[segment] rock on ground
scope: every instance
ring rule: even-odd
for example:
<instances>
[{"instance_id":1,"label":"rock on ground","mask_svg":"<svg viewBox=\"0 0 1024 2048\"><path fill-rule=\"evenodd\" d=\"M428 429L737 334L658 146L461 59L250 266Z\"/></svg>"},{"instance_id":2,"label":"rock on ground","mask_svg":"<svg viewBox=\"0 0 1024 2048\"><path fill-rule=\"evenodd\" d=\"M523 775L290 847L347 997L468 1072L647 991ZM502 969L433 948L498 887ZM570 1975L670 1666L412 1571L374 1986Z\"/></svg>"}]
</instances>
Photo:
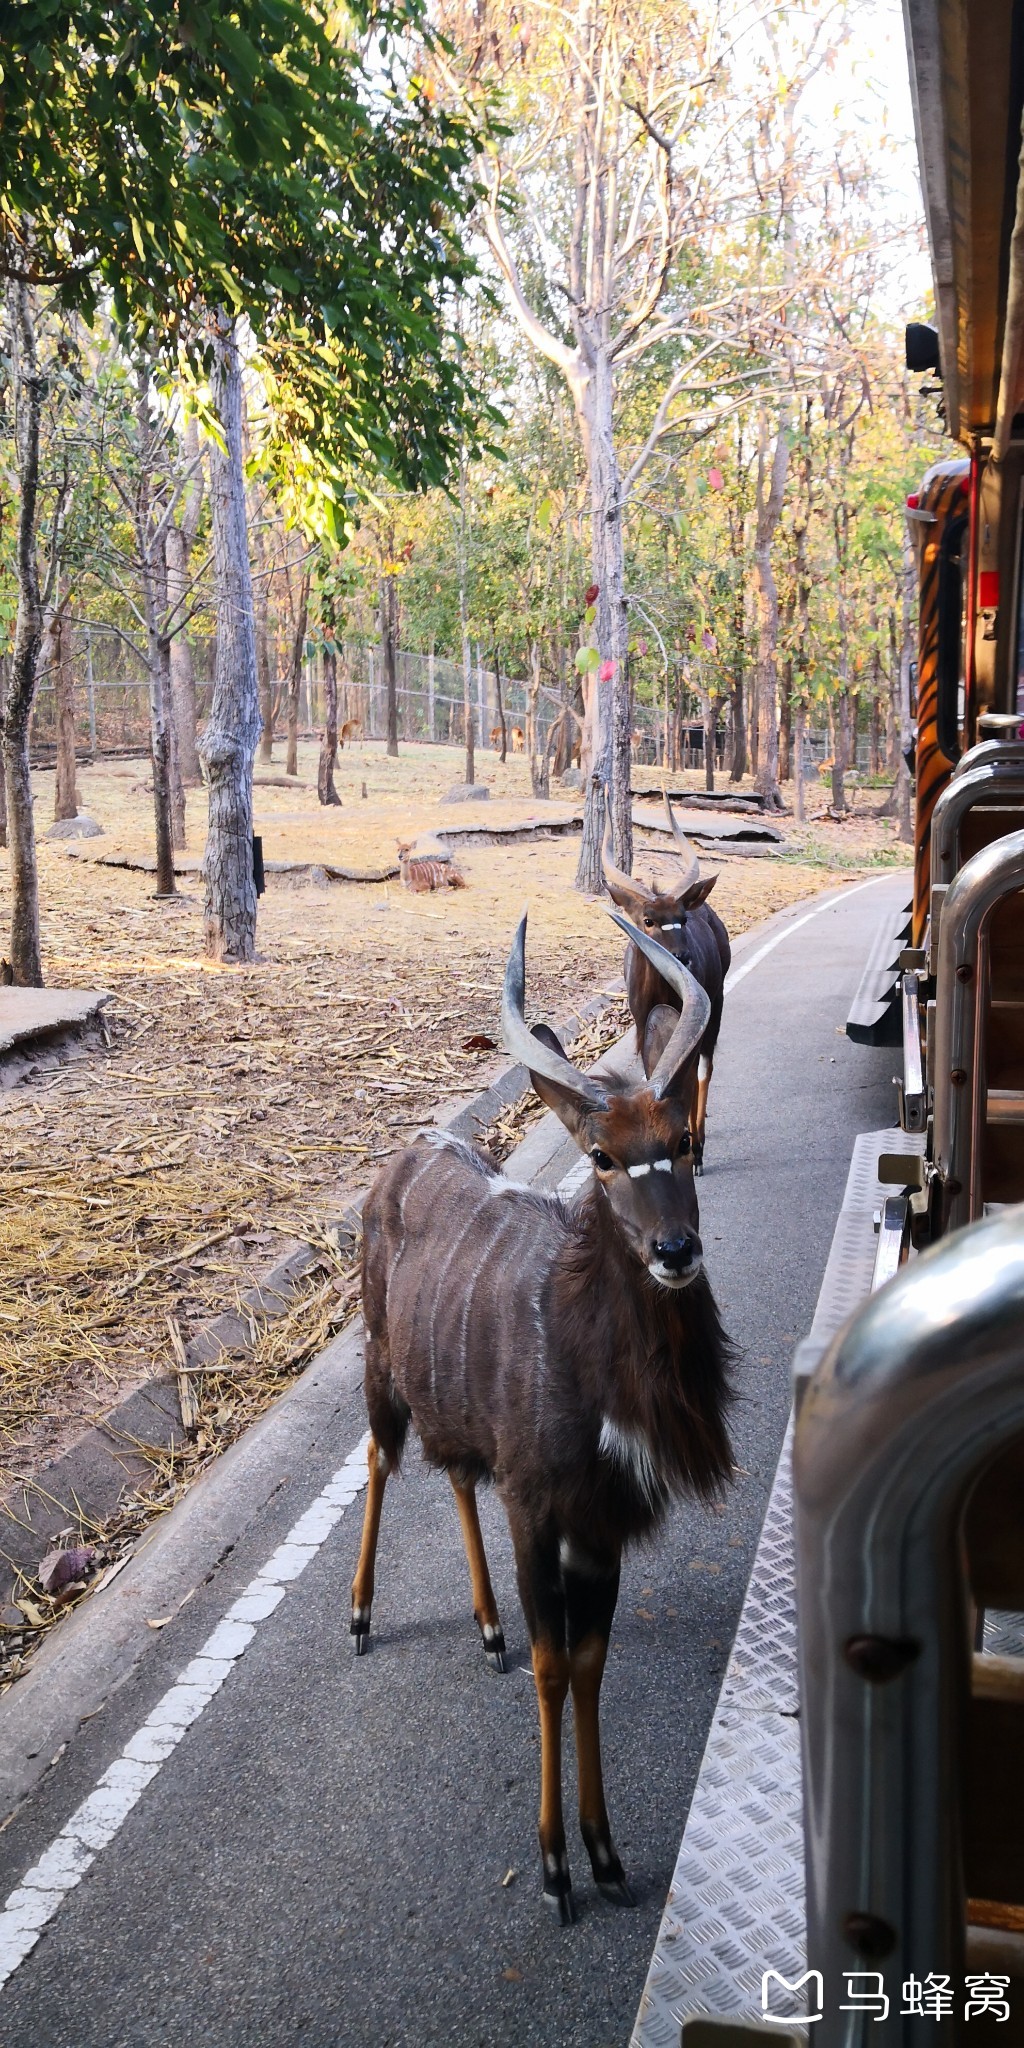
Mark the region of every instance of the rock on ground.
<instances>
[{"instance_id":1,"label":"rock on ground","mask_svg":"<svg viewBox=\"0 0 1024 2048\"><path fill-rule=\"evenodd\" d=\"M84 813L79 813L75 818L55 821L49 828L45 835L48 839L61 840L103 836L103 828L91 817Z\"/></svg>"}]
</instances>

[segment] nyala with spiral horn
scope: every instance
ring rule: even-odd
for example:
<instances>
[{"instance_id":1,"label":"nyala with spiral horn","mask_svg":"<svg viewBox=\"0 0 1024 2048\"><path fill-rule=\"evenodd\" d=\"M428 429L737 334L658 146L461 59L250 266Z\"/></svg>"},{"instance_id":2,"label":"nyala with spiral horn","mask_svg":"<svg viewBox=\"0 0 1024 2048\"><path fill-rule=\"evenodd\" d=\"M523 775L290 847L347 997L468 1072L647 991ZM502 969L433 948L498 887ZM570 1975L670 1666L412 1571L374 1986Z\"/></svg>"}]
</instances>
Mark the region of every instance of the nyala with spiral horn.
<instances>
[{"instance_id":1,"label":"nyala with spiral horn","mask_svg":"<svg viewBox=\"0 0 1024 2048\"><path fill-rule=\"evenodd\" d=\"M676 822L667 792L664 802L675 845L683 856L683 875L670 890L648 887L617 869L613 864L609 828L604 835L603 873L610 896L637 926L656 938L691 973L709 997L710 1011L695 1070L690 1126L696 1175L703 1174L708 1094L722 1015L725 977L731 962L731 948L725 924L707 902L718 875L701 879L698 856ZM648 1018L657 1005L679 1001L661 973L632 944L627 948L623 967L628 1003L636 1028L638 1049L643 1057Z\"/></svg>"},{"instance_id":2,"label":"nyala with spiral horn","mask_svg":"<svg viewBox=\"0 0 1024 2048\"><path fill-rule=\"evenodd\" d=\"M548 1026L525 1024L525 916L507 964L502 1011L503 1042L593 1165L589 1185L572 1205L505 1180L474 1148L436 1132L420 1138L383 1167L363 1210L363 1304L366 1330L365 1389L371 1436L363 1542L352 1590L352 1633L358 1654L368 1646L378 1530L387 1478L398 1469L410 1422L430 1464L448 1472L468 1559L474 1611L489 1664L504 1672L507 1656L477 1516L475 1487L493 1480L508 1515L537 1691L541 1740L540 1843L544 1897L567 1923L575 1917L562 1811L561 1728L565 1697L572 1695L578 1765L580 1827L597 1886L616 1903L632 1903L605 1806L599 1734L599 1697L624 1548L654 1532L675 1496L712 1500L722 1492L732 1466L726 1423L730 1350L703 1266L688 1114L693 1069L708 1022L710 1000L684 966L645 933L615 919L674 994L646 1020L644 1084L577 1071Z\"/></svg>"}]
</instances>

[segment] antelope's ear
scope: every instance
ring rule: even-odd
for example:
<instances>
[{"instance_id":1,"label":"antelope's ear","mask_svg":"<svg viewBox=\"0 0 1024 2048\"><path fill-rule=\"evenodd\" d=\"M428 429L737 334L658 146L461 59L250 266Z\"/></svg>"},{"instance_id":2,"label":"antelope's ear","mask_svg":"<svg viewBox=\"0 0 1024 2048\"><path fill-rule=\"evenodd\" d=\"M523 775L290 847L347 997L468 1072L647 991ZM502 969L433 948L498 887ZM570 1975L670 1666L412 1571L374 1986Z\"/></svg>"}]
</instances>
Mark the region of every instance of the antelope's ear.
<instances>
[{"instance_id":1,"label":"antelope's ear","mask_svg":"<svg viewBox=\"0 0 1024 2048\"><path fill-rule=\"evenodd\" d=\"M706 901L714 887L719 877L717 872L711 876L703 878L686 891L682 900L687 908L697 908Z\"/></svg>"},{"instance_id":2,"label":"antelope's ear","mask_svg":"<svg viewBox=\"0 0 1024 2048\"><path fill-rule=\"evenodd\" d=\"M645 1074L649 1078L665 1050L679 1020L679 1012L669 1004L658 1004L649 1013L645 1029L642 1050L642 1058Z\"/></svg>"},{"instance_id":3,"label":"antelope's ear","mask_svg":"<svg viewBox=\"0 0 1024 2048\"><path fill-rule=\"evenodd\" d=\"M650 906L650 899L647 893L641 889L631 889L618 882L609 879L606 872L605 885L612 900L629 915L632 922L639 923Z\"/></svg>"},{"instance_id":4,"label":"antelope's ear","mask_svg":"<svg viewBox=\"0 0 1024 2048\"><path fill-rule=\"evenodd\" d=\"M547 1107L558 1117L574 1140L586 1150L586 1128L590 1112L572 1089L545 1075L531 1072L531 1082L537 1094ZM555 1033L543 1023L532 1026L532 1035L564 1058L564 1050Z\"/></svg>"}]
</instances>

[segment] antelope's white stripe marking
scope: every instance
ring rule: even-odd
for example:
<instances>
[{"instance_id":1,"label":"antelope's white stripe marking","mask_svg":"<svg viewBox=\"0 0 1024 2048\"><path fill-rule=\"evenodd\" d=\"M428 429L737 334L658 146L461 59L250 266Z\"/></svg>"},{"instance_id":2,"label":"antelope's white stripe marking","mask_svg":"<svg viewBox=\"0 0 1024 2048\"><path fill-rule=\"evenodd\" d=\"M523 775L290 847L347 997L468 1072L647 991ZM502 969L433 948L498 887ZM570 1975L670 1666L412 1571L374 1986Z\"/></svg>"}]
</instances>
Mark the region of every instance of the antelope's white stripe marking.
<instances>
[{"instance_id":1,"label":"antelope's white stripe marking","mask_svg":"<svg viewBox=\"0 0 1024 2048\"><path fill-rule=\"evenodd\" d=\"M468 1363L467 1341L468 1337L468 1326L477 1284L484 1269L492 1258L496 1246L507 1223L516 1219L513 1211L499 1217L497 1231L487 1239L478 1261L465 1287L460 1326L459 1349L459 1370L464 1412L466 1407ZM436 1390L432 1368L431 1391L436 1404ZM433 1368L433 1326L431 1343Z\"/></svg>"},{"instance_id":2,"label":"antelope's white stripe marking","mask_svg":"<svg viewBox=\"0 0 1024 2048\"><path fill-rule=\"evenodd\" d=\"M431 1398L436 1408L436 1326L437 1310L442 1288L449 1269L474 1223L476 1212L472 1210L462 1228L455 1236L447 1256L441 1263L438 1274L430 1311L430 1382Z\"/></svg>"},{"instance_id":3,"label":"antelope's white stripe marking","mask_svg":"<svg viewBox=\"0 0 1024 2048\"><path fill-rule=\"evenodd\" d=\"M737 968L730 969L725 981L725 994L732 993L742 980L770 953L789 936L817 916L858 892L890 878L888 875L878 875L826 898L803 916L789 924L779 931Z\"/></svg>"},{"instance_id":4,"label":"antelope's white stripe marking","mask_svg":"<svg viewBox=\"0 0 1024 2048\"><path fill-rule=\"evenodd\" d=\"M653 1509L663 1500L664 1488L646 1438L641 1432L623 1429L609 1417L604 1417L598 1443L599 1453L625 1468L640 1493Z\"/></svg>"},{"instance_id":5,"label":"antelope's white stripe marking","mask_svg":"<svg viewBox=\"0 0 1024 2048\"><path fill-rule=\"evenodd\" d=\"M627 1174L634 1179L647 1175L653 1171L672 1173L672 1162L667 1157L650 1162L643 1162L627 1167Z\"/></svg>"},{"instance_id":6,"label":"antelope's white stripe marking","mask_svg":"<svg viewBox=\"0 0 1024 2048\"><path fill-rule=\"evenodd\" d=\"M704 1082L710 1078L711 1072L711 1065L706 1056L700 1055L698 1062L698 1082Z\"/></svg>"},{"instance_id":7,"label":"antelope's white stripe marking","mask_svg":"<svg viewBox=\"0 0 1024 2048\"><path fill-rule=\"evenodd\" d=\"M312 1559L367 1480L367 1433L232 1606L76 1811L8 1897L0 1911L0 1988L30 1952L66 1897L84 1877L99 1854L112 1841L158 1771L219 1690L256 1635L258 1624L269 1616L285 1596L286 1588Z\"/></svg>"},{"instance_id":8,"label":"antelope's white stripe marking","mask_svg":"<svg viewBox=\"0 0 1024 2048\"><path fill-rule=\"evenodd\" d=\"M405 1217L405 1208L408 1197L422 1176L435 1162L429 1156L405 1185L398 1206L398 1215L401 1228L401 1240L392 1260L392 1273L399 1262L404 1252L407 1240Z\"/></svg>"},{"instance_id":9,"label":"antelope's white stripe marking","mask_svg":"<svg viewBox=\"0 0 1024 2048\"><path fill-rule=\"evenodd\" d=\"M657 928L663 931L676 931L684 929L684 925L680 922L675 922L671 923L663 923Z\"/></svg>"}]
</instances>

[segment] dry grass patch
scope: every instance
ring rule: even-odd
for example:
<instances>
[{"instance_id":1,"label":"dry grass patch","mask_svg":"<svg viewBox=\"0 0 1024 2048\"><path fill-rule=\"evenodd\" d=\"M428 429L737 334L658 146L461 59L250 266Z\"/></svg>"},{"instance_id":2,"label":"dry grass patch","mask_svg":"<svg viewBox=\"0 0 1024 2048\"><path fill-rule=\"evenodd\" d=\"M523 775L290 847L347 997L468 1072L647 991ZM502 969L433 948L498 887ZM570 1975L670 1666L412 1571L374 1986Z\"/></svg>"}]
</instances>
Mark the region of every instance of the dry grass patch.
<instances>
[{"instance_id":1,"label":"dry grass patch","mask_svg":"<svg viewBox=\"0 0 1024 2048\"><path fill-rule=\"evenodd\" d=\"M0 1189L0 1462L4 1479L26 1478L94 1414L159 1367L174 1367L169 1316L184 1335L234 1302L291 1238L316 1244L323 1260L294 1313L260 1338L247 1363L205 1378L193 1458L211 1455L318 1347L351 1306L350 1270L324 1240L324 1220L439 1103L465 1101L504 1065L500 1052L465 1049L470 1037L496 1038L500 984L510 935L524 904L529 904L528 995L532 1015L565 1017L619 970L622 943L601 907L572 890L578 838L464 851L465 891L414 897L396 884L293 887L272 878L260 912L258 964L243 970L218 969L202 958L201 881L186 875L176 903L155 903L149 874L97 865L40 841L45 975L50 984L110 989L105 1044L88 1044L0 1095L4 1172ZM393 860L397 838L459 818L485 824L537 815L524 762L481 755L478 773L494 791L488 806L443 809L438 799L461 775L461 756L447 749L406 747L395 763L376 744L344 750L338 780L344 808L324 811L315 798L315 748L300 751L300 789L258 788L256 818L268 859L330 861L362 869ZM895 857L888 824L805 827L781 859L703 858L722 872L714 900L735 935L793 901ZM153 828L145 764L119 762L82 771L80 803L105 829L87 852L149 853ZM203 795L189 797L190 851L202 851ZM52 812L52 775L37 777L39 826ZM8 856L0 852L0 918L8 911Z\"/></svg>"}]
</instances>

